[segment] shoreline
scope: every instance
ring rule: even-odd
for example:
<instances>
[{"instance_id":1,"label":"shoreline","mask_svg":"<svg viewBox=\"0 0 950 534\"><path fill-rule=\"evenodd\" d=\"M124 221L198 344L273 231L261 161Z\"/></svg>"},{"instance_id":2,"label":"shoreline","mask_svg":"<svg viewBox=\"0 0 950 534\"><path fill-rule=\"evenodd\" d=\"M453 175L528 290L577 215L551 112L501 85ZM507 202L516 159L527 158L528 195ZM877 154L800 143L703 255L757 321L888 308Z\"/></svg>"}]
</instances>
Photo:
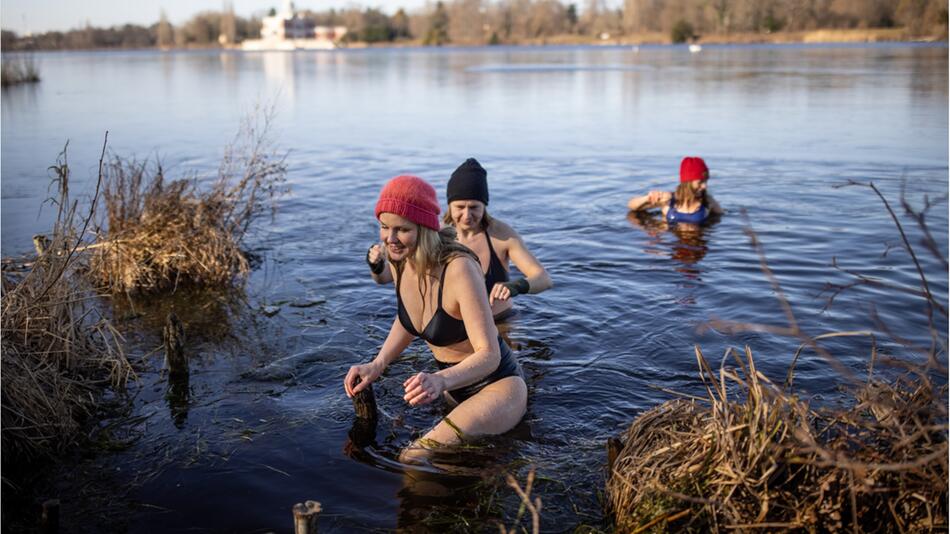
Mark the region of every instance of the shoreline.
<instances>
[{"instance_id":1,"label":"shoreline","mask_svg":"<svg viewBox=\"0 0 950 534\"><path fill-rule=\"evenodd\" d=\"M872 28L868 29L821 29L796 32L707 34L687 42L673 43L668 33L655 32L597 38L585 35L567 34L520 41L489 44L482 42L470 42L448 43L441 45L427 45L420 39L375 43L357 42L340 44L331 49L313 51L328 52L344 50L423 48L443 48L448 49L465 48L526 47L568 46L627 46L724 45L821 45L891 43L924 44L949 44L948 35L911 36L905 28ZM155 51L168 52L191 51L209 51L266 52L283 50L245 50L238 44L229 46L211 45L173 47L105 48L69 48L16 50L9 53L117 51ZM298 49L284 51L312 51Z\"/></svg>"}]
</instances>

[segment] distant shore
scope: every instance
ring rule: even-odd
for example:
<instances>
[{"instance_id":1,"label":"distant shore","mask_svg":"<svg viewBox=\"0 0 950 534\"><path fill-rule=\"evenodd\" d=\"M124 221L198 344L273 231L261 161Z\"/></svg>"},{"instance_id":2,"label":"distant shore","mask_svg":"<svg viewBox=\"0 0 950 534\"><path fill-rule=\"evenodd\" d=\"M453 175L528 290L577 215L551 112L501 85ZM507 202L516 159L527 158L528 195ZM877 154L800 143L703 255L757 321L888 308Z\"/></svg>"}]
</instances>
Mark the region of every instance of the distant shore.
<instances>
[{"instance_id":1,"label":"distant shore","mask_svg":"<svg viewBox=\"0 0 950 534\"><path fill-rule=\"evenodd\" d=\"M768 33L756 32L734 32L726 34L711 34L701 35L689 41L689 44L713 44L717 45L738 44L821 44L893 42L948 43L948 35L913 35L904 28L871 28L867 29L820 29L808 31L781 31ZM509 46L625 46L687 44L673 42L669 34L660 32L651 32L632 35L602 35L596 39L588 35L566 34L490 44L482 42L451 42L438 46L443 48ZM242 50L241 43L231 45L208 44L164 47L109 47L42 49L33 52L67 51L148 50L174 51L179 50ZM359 41L338 44L336 49L380 49L437 46L425 44L422 39L405 39L393 41L370 43Z\"/></svg>"},{"instance_id":2,"label":"distant shore","mask_svg":"<svg viewBox=\"0 0 950 534\"><path fill-rule=\"evenodd\" d=\"M881 28L879 29L826 29L798 32L779 32L765 33L757 32L702 35L690 41L691 44L792 44L910 42L948 42L948 35L913 36L904 28ZM594 39L587 35L569 34L532 39L498 43L501 46L554 46L577 45L605 46L628 45L668 45L675 44L667 33L655 32L632 35L609 35ZM413 39L392 42L376 43L352 42L339 45L339 49L388 48L419 47L426 46L422 40ZM494 45L483 43L458 43L452 42L441 46L446 48L457 47L484 47L489 48ZM239 44L230 48L241 50Z\"/></svg>"}]
</instances>

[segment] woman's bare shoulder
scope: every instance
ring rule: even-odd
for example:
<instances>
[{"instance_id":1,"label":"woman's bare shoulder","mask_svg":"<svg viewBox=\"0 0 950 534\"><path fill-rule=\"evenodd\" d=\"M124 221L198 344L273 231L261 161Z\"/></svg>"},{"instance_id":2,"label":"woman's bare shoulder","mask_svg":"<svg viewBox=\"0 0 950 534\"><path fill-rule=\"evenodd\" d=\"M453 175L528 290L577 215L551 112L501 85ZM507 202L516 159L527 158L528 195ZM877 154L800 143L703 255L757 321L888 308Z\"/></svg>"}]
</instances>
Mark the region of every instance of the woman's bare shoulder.
<instances>
[{"instance_id":1,"label":"woman's bare shoulder","mask_svg":"<svg viewBox=\"0 0 950 534\"><path fill-rule=\"evenodd\" d=\"M513 237L518 238L520 237L516 231L508 224L496 218L492 218L492 221L489 227L489 232L491 236L500 240L506 240Z\"/></svg>"}]
</instances>

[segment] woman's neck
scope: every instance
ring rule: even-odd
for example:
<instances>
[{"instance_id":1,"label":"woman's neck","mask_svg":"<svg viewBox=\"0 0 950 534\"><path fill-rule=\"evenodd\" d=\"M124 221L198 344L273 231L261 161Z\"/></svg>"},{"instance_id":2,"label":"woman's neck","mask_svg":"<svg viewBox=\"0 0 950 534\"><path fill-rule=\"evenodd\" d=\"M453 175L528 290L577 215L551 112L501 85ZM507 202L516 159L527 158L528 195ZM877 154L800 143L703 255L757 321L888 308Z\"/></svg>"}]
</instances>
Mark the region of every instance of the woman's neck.
<instances>
[{"instance_id":1,"label":"woman's neck","mask_svg":"<svg viewBox=\"0 0 950 534\"><path fill-rule=\"evenodd\" d=\"M471 229L464 230L456 226L456 231L458 240L468 240L476 236L484 231L481 226L477 226Z\"/></svg>"}]
</instances>

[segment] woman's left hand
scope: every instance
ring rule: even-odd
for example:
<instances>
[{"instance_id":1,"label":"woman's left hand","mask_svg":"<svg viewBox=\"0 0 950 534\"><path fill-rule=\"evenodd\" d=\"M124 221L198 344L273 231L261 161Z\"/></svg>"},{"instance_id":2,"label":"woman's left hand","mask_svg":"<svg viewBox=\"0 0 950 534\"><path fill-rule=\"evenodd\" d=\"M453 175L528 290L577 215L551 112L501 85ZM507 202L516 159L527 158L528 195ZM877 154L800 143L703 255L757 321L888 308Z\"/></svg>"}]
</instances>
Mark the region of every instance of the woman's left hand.
<instances>
[{"instance_id":1,"label":"woman's left hand","mask_svg":"<svg viewBox=\"0 0 950 534\"><path fill-rule=\"evenodd\" d=\"M405 393L404 398L409 405L415 406L429 403L439 398L445 390L445 382L443 377L437 374L432 374L421 372L411 377L404 382Z\"/></svg>"},{"instance_id":2,"label":"woman's left hand","mask_svg":"<svg viewBox=\"0 0 950 534\"><path fill-rule=\"evenodd\" d=\"M489 295L489 301L490 305L494 305L495 301L504 301L508 300L512 298L511 290L503 283L500 282L495 284L491 291Z\"/></svg>"}]
</instances>

